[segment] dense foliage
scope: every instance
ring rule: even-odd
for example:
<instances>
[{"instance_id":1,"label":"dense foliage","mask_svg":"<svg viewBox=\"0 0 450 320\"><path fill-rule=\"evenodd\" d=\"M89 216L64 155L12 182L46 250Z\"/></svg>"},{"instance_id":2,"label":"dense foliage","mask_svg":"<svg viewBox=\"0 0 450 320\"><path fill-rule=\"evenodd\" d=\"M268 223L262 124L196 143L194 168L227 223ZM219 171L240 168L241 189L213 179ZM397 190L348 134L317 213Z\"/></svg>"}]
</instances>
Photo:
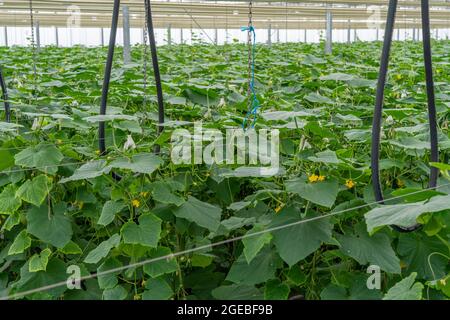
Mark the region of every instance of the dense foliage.
<instances>
[{"instance_id":1,"label":"dense foliage","mask_svg":"<svg viewBox=\"0 0 450 320\"><path fill-rule=\"evenodd\" d=\"M371 187L370 154L370 133L381 43L335 44L333 55L323 56L323 44L284 44L258 47L256 57L257 90L262 106L257 128L276 128L280 129L282 175L273 177L248 177L233 170L238 166L174 165L170 160L170 134L173 129L201 119L205 128L240 127L247 108L247 48L243 45L210 46L205 44L168 46L159 48L167 121L164 133L157 139L156 98L150 60L146 77L143 68L143 47L133 47L133 65L121 65L120 48L116 53L107 116L98 116L106 48L42 48L36 56L36 76L30 47L0 48L0 64L4 70L13 107L13 123L0 122L0 293L14 294L67 280L69 265L79 265L83 276L116 268L302 220L337 213L322 218L178 256L120 270L83 281L82 290L69 290L65 285L27 295L31 299L203 299L252 298L285 299L294 296L307 299L448 299L450 295L450 202L447 167L440 165L444 177L438 190L418 191L427 187L429 146L422 52L420 43L409 42L395 43L385 96L382 151L382 181L386 197L398 197L382 206L375 205ZM450 41L440 41L433 44L441 161L449 148L448 119L450 103ZM368 265L377 265L381 270L381 290L369 290L366 285ZM107 121L107 156L98 155L98 121ZM415 233L399 233L392 230L389 224L408 225L417 221L425 226ZM154 144L161 144L161 154L153 154ZM120 173L122 180L115 181L110 172Z\"/></svg>"}]
</instances>

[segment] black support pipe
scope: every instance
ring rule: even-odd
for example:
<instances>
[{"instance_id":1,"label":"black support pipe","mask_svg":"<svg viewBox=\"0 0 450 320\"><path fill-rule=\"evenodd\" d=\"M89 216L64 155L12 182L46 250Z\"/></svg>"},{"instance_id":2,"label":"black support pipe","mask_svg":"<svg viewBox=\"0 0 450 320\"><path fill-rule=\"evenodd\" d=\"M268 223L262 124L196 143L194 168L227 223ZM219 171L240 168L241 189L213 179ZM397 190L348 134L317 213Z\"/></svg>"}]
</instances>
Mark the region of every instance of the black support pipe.
<instances>
[{"instance_id":1,"label":"black support pipe","mask_svg":"<svg viewBox=\"0 0 450 320\"><path fill-rule=\"evenodd\" d=\"M164 115L164 109L162 87L155 39L153 26L151 9L149 0L144 0L145 10L147 22L150 46L156 86L159 119L157 131L159 135L163 131ZM112 17L111 30L109 42L108 53L105 68L100 109L100 115L106 115L107 104L112 68L117 30L120 7L120 0L114 0L114 4ZM105 122L100 120L98 133L99 135L99 150L101 155L105 155L107 153L105 139ZM122 179L119 175L113 172L112 175L117 180ZM159 153L160 149L160 145L155 145L155 152Z\"/></svg>"},{"instance_id":2,"label":"black support pipe","mask_svg":"<svg viewBox=\"0 0 450 320\"><path fill-rule=\"evenodd\" d=\"M107 59L105 67L102 91L100 110L100 115L105 115L106 113L110 81L113 61L115 46L119 14L120 6L120 0L114 0L114 4L113 11L111 28L108 52ZM105 132L105 122L101 121L99 123L99 150L101 155L106 155Z\"/></svg>"},{"instance_id":3,"label":"black support pipe","mask_svg":"<svg viewBox=\"0 0 450 320\"><path fill-rule=\"evenodd\" d=\"M386 26L379 72L376 95L372 133L371 165L372 171L372 180L375 198L376 202L383 203L384 200L380 180L380 170L379 166L380 150L380 141L384 92L393 32L397 7L397 0L390 0L388 9ZM436 116L432 67L430 36L429 9L428 0L422 0L422 20L423 38L424 58L428 104L428 112L430 128L430 135L431 153L430 157L431 161L437 162L439 158ZM438 169L433 167L430 170L429 187L433 188L437 186ZM421 227L417 224L409 227L391 226L396 230L400 232L413 232Z\"/></svg>"},{"instance_id":4,"label":"black support pipe","mask_svg":"<svg viewBox=\"0 0 450 320\"><path fill-rule=\"evenodd\" d=\"M380 153L380 142L381 128L384 93L390 52L392 41L393 29L395 21L395 17L397 6L397 0L390 0L389 4L383 45L379 72L376 95L372 131L371 161L372 177L375 199L377 201L383 201L383 196L380 181L379 161Z\"/></svg>"},{"instance_id":5,"label":"black support pipe","mask_svg":"<svg viewBox=\"0 0 450 320\"><path fill-rule=\"evenodd\" d=\"M152 17L151 5L150 0L145 0L145 5L147 24L149 39L152 61L155 81L157 97L158 107L158 118L159 116L157 134L161 134L164 128L163 126L165 118L164 115L164 106L162 88L158 58L153 24ZM160 149L160 145L155 145L155 152L159 153Z\"/></svg>"},{"instance_id":6,"label":"black support pipe","mask_svg":"<svg viewBox=\"0 0 450 320\"><path fill-rule=\"evenodd\" d=\"M422 0L421 3L422 28L423 36L423 51L425 68L428 109L431 151L430 156L431 162L439 162L439 158L438 139L435 101L432 62L431 44L430 35L429 0ZM429 187L434 189L437 185L437 181L439 172L437 167L431 167L430 172Z\"/></svg>"},{"instance_id":7,"label":"black support pipe","mask_svg":"<svg viewBox=\"0 0 450 320\"><path fill-rule=\"evenodd\" d=\"M113 61L116 38L120 6L120 0L114 0L114 5L113 9L112 20L107 59L105 67L102 91L100 110L100 115L105 115L106 113L110 81ZM104 155L107 153L105 139L105 122L100 120L98 133L99 135L99 147L100 155ZM122 178L116 173L112 172L113 178L118 181Z\"/></svg>"},{"instance_id":8,"label":"black support pipe","mask_svg":"<svg viewBox=\"0 0 450 320\"><path fill-rule=\"evenodd\" d=\"M2 99L4 104L5 116L6 122L10 122L11 120L11 112L9 103L8 99L8 95L6 83L3 75L1 67L0 68L0 86L2 90Z\"/></svg>"}]
</instances>

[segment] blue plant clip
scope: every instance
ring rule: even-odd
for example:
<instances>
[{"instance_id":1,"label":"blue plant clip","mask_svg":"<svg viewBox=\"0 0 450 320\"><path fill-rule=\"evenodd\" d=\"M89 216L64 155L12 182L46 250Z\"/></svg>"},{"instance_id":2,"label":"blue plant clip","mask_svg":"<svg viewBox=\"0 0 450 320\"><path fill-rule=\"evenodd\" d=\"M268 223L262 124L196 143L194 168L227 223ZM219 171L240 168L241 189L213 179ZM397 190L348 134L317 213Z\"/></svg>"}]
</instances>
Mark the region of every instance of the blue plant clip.
<instances>
[{"instance_id":1,"label":"blue plant clip","mask_svg":"<svg viewBox=\"0 0 450 320\"><path fill-rule=\"evenodd\" d=\"M245 131L250 117L254 117L251 124L251 128L255 128L254 127L258 118L258 110L260 107L260 103L257 97L254 85L255 85L255 58L256 38L256 34L254 26L247 26L245 27L241 27L241 31L248 31L252 33L253 37L252 51L251 58L252 59L251 64L251 77L249 87L250 85L250 89L252 96L252 100L251 107L243 121L242 126Z\"/></svg>"}]
</instances>

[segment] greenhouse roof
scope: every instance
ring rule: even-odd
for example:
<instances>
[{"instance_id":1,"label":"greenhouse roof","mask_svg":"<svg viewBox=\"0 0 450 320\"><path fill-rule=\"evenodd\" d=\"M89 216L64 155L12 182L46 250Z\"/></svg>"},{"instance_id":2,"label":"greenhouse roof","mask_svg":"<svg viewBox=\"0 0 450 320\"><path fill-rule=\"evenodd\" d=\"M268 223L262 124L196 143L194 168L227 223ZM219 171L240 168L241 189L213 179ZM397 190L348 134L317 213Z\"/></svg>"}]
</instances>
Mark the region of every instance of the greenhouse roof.
<instances>
[{"instance_id":1,"label":"greenhouse roof","mask_svg":"<svg viewBox=\"0 0 450 320\"><path fill-rule=\"evenodd\" d=\"M321 29L325 27L326 12L330 11L333 16L333 28L373 28L374 24L383 24L386 18L387 0L369 0L364 2L355 0L308 0L306 1L288 1L283 2L257 1L253 5L253 21L255 28L268 27L283 29ZM164 28L170 26L174 28L239 28L248 22L248 6L247 2L211 1L152 1L152 8L155 27ZM79 16L81 27L109 27L110 23L113 0L98 0L94 2L85 0L33 0L33 11L35 20L39 22L41 26L67 26L70 17ZM28 26L30 22L29 1L5 0L0 0L0 26ZM420 1L414 0L401 0L397 16L397 26L401 28L409 28L421 25ZM430 14L432 27L450 27L450 1L432 0ZM129 7L131 26L141 28L144 24L144 9L143 0L124 0L120 3Z\"/></svg>"}]
</instances>

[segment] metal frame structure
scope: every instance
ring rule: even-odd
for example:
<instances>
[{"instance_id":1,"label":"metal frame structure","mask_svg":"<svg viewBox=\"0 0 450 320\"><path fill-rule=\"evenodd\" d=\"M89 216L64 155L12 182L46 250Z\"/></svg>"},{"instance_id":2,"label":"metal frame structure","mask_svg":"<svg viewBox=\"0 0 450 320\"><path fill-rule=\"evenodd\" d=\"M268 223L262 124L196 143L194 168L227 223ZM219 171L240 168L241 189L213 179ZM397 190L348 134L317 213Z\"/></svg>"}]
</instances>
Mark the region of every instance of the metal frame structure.
<instances>
[{"instance_id":1,"label":"metal frame structure","mask_svg":"<svg viewBox=\"0 0 450 320\"><path fill-rule=\"evenodd\" d=\"M157 96L159 118L158 123L158 134L162 133L164 122L164 107L161 81L154 30L154 26L174 27L181 28L192 27L192 21L206 28L239 28L248 23L249 38L249 86L256 100L251 78L254 77L252 62L251 32L260 25L268 28L269 32L268 43L271 44L271 31L273 26L277 29L312 29L326 25L326 38L325 53L332 54L332 29L369 27L368 21L381 24L386 18L385 30L373 121L371 162L373 187L376 201L383 204L383 196L380 180L379 160L383 101L390 50L393 37L396 14L398 5L403 5L398 21L402 26L422 29L430 130L431 155L430 160L436 163L439 159L438 141L431 52L430 27L448 27L448 18L450 14L450 1L410 0L389 0L388 8L382 0L370 0L364 3L353 0L318 0L271 2L259 2L254 5L250 1L248 13L246 3L229 3L215 1L214 5L207 1L188 2L181 0L177 2L154 2L155 12L153 16L150 0L123 0L125 6L122 7L126 53L124 57L125 63L130 62L130 42L129 27L137 25L142 26L144 21L148 32ZM113 8L108 53L106 62L100 109L100 115L106 115L107 104L120 10L121 0L99 0L94 3L83 0L72 1L62 0L34 0L35 6L28 11L24 1L11 0L0 2L0 25L6 26L27 24L31 21L31 30L35 26L39 31L39 25L47 25L58 26L67 24L67 20L74 12L67 12L67 5L78 5L79 25L103 27L111 16L110 8L113 1ZM99 125L99 149L102 156L107 152L105 141L105 122L101 121ZM10 112L5 84L0 68L0 80L7 121L10 121ZM438 172L437 168L430 168L429 188L435 188L437 184ZM417 230L419 225L411 226L393 226L397 231L408 232ZM379 15L374 20L368 4L377 6ZM113 171L112 176L118 181L122 178ZM144 1L144 12L137 6L141 6ZM155 146L155 152L159 153L159 146ZM29 15L30 20L23 18ZM32 22L36 17L36 25ZM280 3L287 4L281 7Z\"/></svg>"},{"instance_id":2,"label":"metal frame structure","mask_svg":"<svg viewBox=\"0 0 450 320\"><path fill-rule=\"evenodd\" d=\"M319 0L289 1L280 2L258 1L254 4L253 21L255 28L266 28L270 25L274 29L324 29L328 12L333 16L333 29L361 29L368 28L367 21L376 22L369 7L376 6L379 10L379 23L383 24L386 19L387 11L386 1L378 0L357 1L353 0ZM243 1L236 2L216 1L163 1L159 0L152 3L154 28L190 28L193 18L204 28L233 28L237 29L246 24L247 18L247 3ZM113 0L99 0L94 2L85 0L34 0L35 19L43 26L53 26L62 27L66 26L68 17L75 13L67 8L75 5L79 10L79 20L82 27L108 27L111 17L111 9L113 5ZM0 26L27 26L28 11L25 1L11 0L3 0L0 9ZM398 23L408 28L420 27L420 1L414 0L399 0L401 14L397 18ZM430 23L433 28L447 28L450 15L450 2L442 0L435 0L430 2ZM144 24L145 14L142 8L142 0L123 0L122 4L128 8L131 16L130 27L140 27Z\"/></svg>"}]
</instances>

